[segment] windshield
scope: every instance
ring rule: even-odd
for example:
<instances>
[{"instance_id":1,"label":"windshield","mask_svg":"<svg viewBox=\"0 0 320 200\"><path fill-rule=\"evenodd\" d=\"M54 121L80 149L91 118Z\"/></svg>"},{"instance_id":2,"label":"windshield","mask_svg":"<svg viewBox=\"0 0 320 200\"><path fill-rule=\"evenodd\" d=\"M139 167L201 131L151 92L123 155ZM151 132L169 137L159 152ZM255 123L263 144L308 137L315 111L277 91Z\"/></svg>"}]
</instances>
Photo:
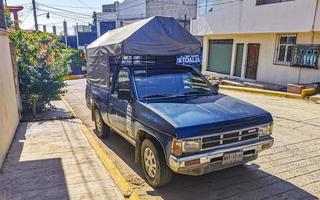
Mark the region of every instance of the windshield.
<instances>
[{"instance_id":1,"label":"windshield","mask_svg":"<svg viewBox=\"0 0 320 200\"><path fill-rule=\"evenodd\" d=\"M151 69L141 69L133 71L134 75L134 79L137 90L138 96L140 99L153 98L165 98L182 96L205 95L209 95L213 93L213 92L204 79L195 71L191 68L180 68L176 69L164 68L161 69L157 68Z\"/></svg>"}]
</instances>

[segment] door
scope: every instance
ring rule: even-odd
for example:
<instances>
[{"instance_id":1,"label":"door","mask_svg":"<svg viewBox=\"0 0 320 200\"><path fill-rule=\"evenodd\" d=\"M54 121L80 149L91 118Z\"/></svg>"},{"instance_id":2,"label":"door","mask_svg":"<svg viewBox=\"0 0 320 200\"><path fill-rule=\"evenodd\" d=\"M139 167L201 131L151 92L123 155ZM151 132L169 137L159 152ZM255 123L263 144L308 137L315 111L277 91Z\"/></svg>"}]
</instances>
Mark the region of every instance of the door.
<instances>
[{"instance_id":1,"label":"door","mask_svg":"<svg viewBox=\"0 0 320 200\"><path fill-rule=\"evenodd\" d=\"M210 40L209 45L208 66L208 71L210 71L228 75L230 74L231 64L232 52L233 44L233 40L229 39L225 39L227 40Z\"/></svg>"},{"instance_id":2,"label":"door","mask_svg":"<svg viewBox=\"0 0 320 200\"><path fill-rule=\"evenodd\" d=\"M128 122L127 118L130 118L130 122L131 120L131 105L129 104L127 100L122 100L118 99L118 91L121 89L131 90L131 82L129 76L129 71L126 69L121 69L118 73L111 92L109 103L110 103L109 108L109 117L110 123L112 127L117 129L123 133L127 134L131 127L127 127ZM127 116L127 112L130 114L130 116ZM128 110L130 111L129 113Z\"/></svg>"},{"instance_id":3,"label":"door","mask_svg":"<svg viewBox=\"0 0 320 200\"><path fill-rule=\"evenodd\" d=\"M252 79L256 79L257 71L259 56L260 44L248 44L247 61L246 70L246 74L245 78Z\"/></svg>"},{"instance_id":4,"label":"door","mask_svg":"<svg viewBox=\"0 0 320 200\"><path fill-rule=\"evenodd\" d=\"M235 69L234 76L241 77L241 72L243 61L243 60L244 44L237 44L236 54Z\"/></svg>"}]
</instances>

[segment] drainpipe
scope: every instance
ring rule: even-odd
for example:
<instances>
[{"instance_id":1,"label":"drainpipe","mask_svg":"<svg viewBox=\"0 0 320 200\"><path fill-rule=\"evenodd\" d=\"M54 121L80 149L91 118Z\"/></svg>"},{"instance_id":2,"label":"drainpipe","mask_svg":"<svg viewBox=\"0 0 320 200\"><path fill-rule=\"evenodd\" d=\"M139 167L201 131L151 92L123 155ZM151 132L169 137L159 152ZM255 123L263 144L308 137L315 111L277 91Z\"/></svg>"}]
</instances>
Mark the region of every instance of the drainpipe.
<instances>
[{"instance_id":1,"label":"drainpipe","mask_svg":"<svg viewBox=\"0 0 320 200\"><path fill-rule=\"evenodd\" d=\"M312 30L312 41L311 41L313 45L314 41L315 30L314 32L316 17L318 9L319 1L320 0L316 0L316 4L315 7L316 5L313 18L312 28L311 32Z\"/></svg>"}]
</instances>

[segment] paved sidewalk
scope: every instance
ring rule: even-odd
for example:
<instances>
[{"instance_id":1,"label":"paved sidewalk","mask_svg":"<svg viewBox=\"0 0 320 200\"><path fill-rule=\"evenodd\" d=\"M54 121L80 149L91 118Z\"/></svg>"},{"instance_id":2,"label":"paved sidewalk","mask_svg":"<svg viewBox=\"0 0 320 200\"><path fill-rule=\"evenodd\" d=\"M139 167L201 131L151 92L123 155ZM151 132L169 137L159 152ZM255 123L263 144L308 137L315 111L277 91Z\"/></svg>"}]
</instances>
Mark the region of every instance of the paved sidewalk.
<instances>
[{"instance_id":1,"label":"paved sidewalk","mask_svg":"<svg viewBox=\"0 0 320 200\"><path fill-rule=\"evenodd\" d=\"M60 199L113 199L111 200L123 199L122 195L108 173L87 141L80 128L80 121L76 119L59 120L43 121L28 123L21 123L18 128L13 143L0 173L0 200L39 199Z\"/></svg>"}]
</instances>

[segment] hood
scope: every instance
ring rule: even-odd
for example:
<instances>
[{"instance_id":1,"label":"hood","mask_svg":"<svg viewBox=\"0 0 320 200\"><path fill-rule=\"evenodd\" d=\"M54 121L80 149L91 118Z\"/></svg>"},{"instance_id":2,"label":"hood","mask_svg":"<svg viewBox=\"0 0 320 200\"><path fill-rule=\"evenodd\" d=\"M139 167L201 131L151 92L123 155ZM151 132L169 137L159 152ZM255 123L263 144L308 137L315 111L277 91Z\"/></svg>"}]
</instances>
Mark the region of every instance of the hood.
<instances>
[{"instance_id":1,"label":"hood","mask_svg":"<svg viewBox=\"0 0 320 200\"><path fill-rule=\"evenodd\" d=\"M271 122L272 120L270 113L258 107L245 102L238 99L221 94L211 96L191 98L181 98L173 100L172 99L164 101L152 102L147 103L147 106L155 110L172 124L177 130L177 138L191 137L227 131L239 129Z\"/></svg>"}]
</instances>

